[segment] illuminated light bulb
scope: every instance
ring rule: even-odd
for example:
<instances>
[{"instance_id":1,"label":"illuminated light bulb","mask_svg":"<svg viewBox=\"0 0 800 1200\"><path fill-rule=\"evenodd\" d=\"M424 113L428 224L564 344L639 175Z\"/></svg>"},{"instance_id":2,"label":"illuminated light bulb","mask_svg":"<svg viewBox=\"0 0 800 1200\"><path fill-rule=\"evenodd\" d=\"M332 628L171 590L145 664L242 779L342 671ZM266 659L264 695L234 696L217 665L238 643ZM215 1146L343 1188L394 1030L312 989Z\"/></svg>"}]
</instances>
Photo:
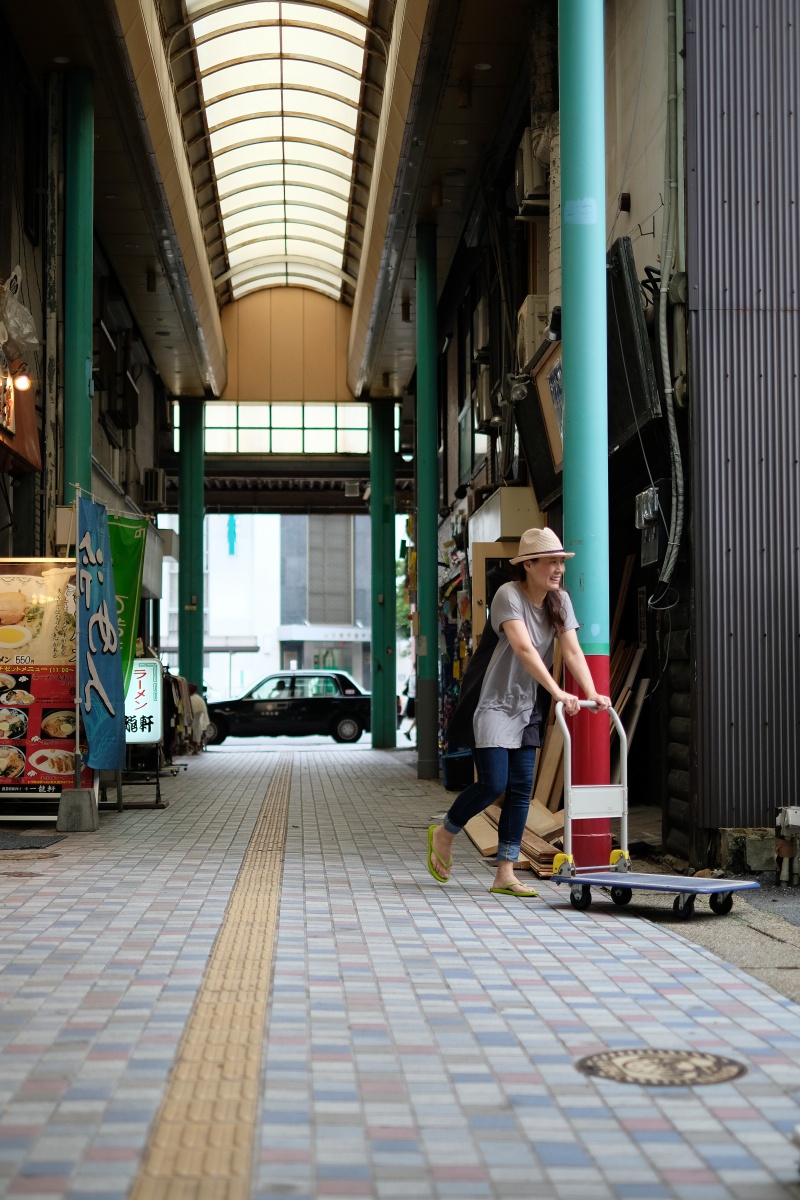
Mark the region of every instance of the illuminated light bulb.
<instances>
[{"instance_id":1,"label":"illuminated light bulb","mask_svg":"<svg viewBox=\"0 0 800 1200\"><path fill-rule=\"evenodd\" d=\"M25 371L19 375L15 377L14 382L15 389L22 391L28 391L31 387L31 380L29 376Z\"/></svg>"}]
</instances>

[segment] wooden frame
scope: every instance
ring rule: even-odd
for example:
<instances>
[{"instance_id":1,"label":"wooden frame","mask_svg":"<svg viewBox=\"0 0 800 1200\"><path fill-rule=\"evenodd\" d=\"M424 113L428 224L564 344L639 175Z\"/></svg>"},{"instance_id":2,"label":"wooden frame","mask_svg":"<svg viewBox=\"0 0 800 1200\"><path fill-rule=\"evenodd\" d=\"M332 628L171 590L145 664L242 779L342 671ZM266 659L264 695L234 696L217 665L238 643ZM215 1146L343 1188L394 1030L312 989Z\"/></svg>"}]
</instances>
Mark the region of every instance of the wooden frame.
<instances>
[{"instance_id":1,"label":"wooden frame","mask_svg":"<svg viewBox=\"0 0 800 1200\"><path fill-rule=\"evenodd\" d=\"M563 410L564 406L561 345L560 341L553 343L533 369L533 379L542 413L553 466L556 471L561 471L563 464Z\"/></svg>"},{"instance_id":2,"label":"wooden frame","mask_svg":"<svg viewBox=\"0 0 800 1200\"><path fill-rule=\"evenodd\" d=\"M476 542L471 545L472 564L471 568L472 584L472 628L474 648L478 645L486 623L487 604L486 571L487 560L504 558L509 559L517 555L519 544L519 539L512 541Z\"/></svg>"}]
</instances>

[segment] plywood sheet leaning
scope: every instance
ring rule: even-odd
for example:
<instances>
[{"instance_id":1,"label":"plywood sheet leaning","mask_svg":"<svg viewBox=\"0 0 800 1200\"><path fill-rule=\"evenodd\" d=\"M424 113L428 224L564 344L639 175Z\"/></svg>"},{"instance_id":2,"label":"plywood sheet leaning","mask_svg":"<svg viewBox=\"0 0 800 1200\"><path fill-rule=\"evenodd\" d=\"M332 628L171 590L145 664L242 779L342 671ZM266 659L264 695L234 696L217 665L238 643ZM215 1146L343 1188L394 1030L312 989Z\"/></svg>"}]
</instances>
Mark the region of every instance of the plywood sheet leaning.
<instances>
[{"instance_id":1,"label":"plywood sheet leaning","mask_svg":"<svg viewBox=\"0 0 800 1200\"><path fill-rule=\"evenodd\" d=\"M484 857L495 855L498 848L498 839L497 826L483 813L479 813L468 822L464 828L472 842Z\"/></svg>"},{"instance_id":2,"label":"plywood sheet leaning","mask_svg":"<svg viewBox=\"0 0 800 1200\"><path fill-rule=\"evenodd\" d=\"M541 768L534 789L534 798L552 812L557 811L561 805L563 789L563 736L559 728L555 724L548 725L543 746L540 752ZM558 782L560 766L562 771L560 787Z\"/></svg>"},{"instance_id":3,"label":"plywood sheet leaning","mask_svg":"<svg viewBox=\"0 0 800 1200\"><path fill-rule=\"evenodd\" d=\"M629 753L638 722L649 688L649 679L643 677L637 684L623 724L626 731ZM621 758L619 741L612 747L610 783L619 783L621 778Z\"/></svg>"}]
</instances>

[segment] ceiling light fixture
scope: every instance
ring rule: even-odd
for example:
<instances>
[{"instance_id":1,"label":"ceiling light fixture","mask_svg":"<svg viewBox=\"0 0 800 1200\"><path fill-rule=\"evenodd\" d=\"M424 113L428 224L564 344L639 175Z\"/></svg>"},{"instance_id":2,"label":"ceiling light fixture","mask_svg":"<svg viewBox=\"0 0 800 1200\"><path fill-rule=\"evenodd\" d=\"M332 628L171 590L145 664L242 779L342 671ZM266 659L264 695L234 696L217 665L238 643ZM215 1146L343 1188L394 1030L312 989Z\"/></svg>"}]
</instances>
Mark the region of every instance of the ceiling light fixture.
<instances>
[{"instance_id":1,"label":"ceiling light fixture","mask_svg":"<svg viewBox=\"0 0 800 1200\"><path fill-rule=\"evenodd\" d=\"M485 62L475 63L475 70L482 71L487 71L492 69L492 64Z\"/></svg>"}]
</instances>

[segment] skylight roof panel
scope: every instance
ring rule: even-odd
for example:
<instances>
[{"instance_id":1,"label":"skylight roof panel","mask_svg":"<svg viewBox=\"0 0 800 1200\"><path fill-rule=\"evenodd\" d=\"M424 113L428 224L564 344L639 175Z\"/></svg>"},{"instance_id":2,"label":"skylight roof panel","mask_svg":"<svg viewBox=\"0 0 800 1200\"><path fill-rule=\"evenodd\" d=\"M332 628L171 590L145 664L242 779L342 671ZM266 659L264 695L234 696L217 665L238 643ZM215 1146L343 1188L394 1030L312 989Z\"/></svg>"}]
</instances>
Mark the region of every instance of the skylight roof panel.
<instances>
[{"instance_id":1,"label":"skylight roof panel","mask_svg":"<svg viewBox=\"0 0 800 1200\"><path fill-rule=\"evenodd\" d=\"M210 103L205 107L209 128L213 130L225 123L255 115L264 116L278 115L281 111L282 93L280 89L270 90L248 91L240 95Z\"/></svg>"},{"instance_id":2,"label":"skylight roof panel","mask_svg":"<svg viewBox=\"0 0 800 1200\"><path fill-rule=\"evenodd\" d=\"M348 36L339 36L318 30L289 28L284 27L282 31L282 49L284 54L300 57L308 57L342 66L356 72L362 72L364 52L362 31L351 27L347 32ZM357 43L350 39L353 35L359 36Z\"/></svg>"},{"instance_id":3,"label":"skylight roof panel","mask_svg":"<svg viewBox=\"0 0 800 1200\"><path fill-rule=\"evenodd\" d=\"M340 129L333 125L300 117L284 117L284 133L286 137L290 137L301 141L308 140L321 143L334 149L338 149L352 158L355 150L355 139L354 134Z\"/></svg>"},{"instance_id":4,"label":"skylight roof panel","mask_svg":"<svg viewBox=\"0 0 800 1200\"><path fill-rule=\"evenodd\" d=\"M218 178L221 178L233 170L248 166L275 166L282 174L282 166L281 157L282 143L265 146L259 143L255 143L221 153L216 156L215 163ZM269 158L264 155L265 149L270 149Z\"/></svg>"},{"instance_id":5,"label":"skylight roof panel","mask_svg":"<svg viewBox=\"0 0 800 1200\"><path fill-rule=\"evenodd\" d=\"M240 143L255 140L265 143L265 155L282 157L282 151L272 149L277 143L274 139L282 139L283 125L280 116L252 116L248 114L241 121L230 124L210 134L210 143L212 154L216 155L227 148Z\"/></svg>"},{"instance_id":6,"label":"skylight roof panel","mask_svg":"<svg viewBox=\"0 0 800 1200\"><path fill-rule=\"evenodd\" d=\"M261 166L247 168L218 181L218 187L221 196L227 196L234 192L241 192L251 187L268 188L271 200L282 200L282 172L279 165L273 164L267 164Z\"/></svg>"},{"instance_id":7,"label":"skylight roof panel","mask_svg":"<svg viewBox=\"0 0 800 1200\"><path fill-rule=\"evenodd\" d=\"M300 165L286 166L286 183L295 183L324 188L326 193L333 192L347 199L350 195L351 183L349 179L343 180L339 175L312 167L307 167Z\"/></svg>"},{"instance_id":8,"label":"skylight roof panel","mask_svg":"<svg viewBox=\"0 0 800 1200\"><path fill-rule=\"evenodd\" d=\"M360 95L361 79L335 67L326 65L317 60L305 60L283 59L283 79L288 88L297 85L308 87L316 87L331 94L338 94L345 100L349 100L356 105Z\"/></svg>"},{"instance_id":9,"label":"skylight roof panel","mask_svg":"<svg viewBox=\"0 0 800 1200\"><path fill-rule=\"evenodd\" d=\"M218 97L246 89L263 89L269 86L279 87L281 80L281 60L257 60L228 66L203 75L202 80L203 97L208 105L213 104Z\"/></svg>"},{"instance_id":10,"label":"skylight roof panel","mask_svg":"<svg viewBox=\"0 0 800 1200\"><path fill-rule=\"evenodd\" d=\"M287 184L285 189L287 201L302 203L304 199L312 198L316 194L312 188L307 189L295 184ZM330 211L338 212L342 216L346 216L348 207L347 199L326 193L321 198Z\"/></svg>"},{"instance_id":11,"label":"skylight roof panel","mask_svg":"<svg viewBox=\"0 0 800 1200\"><path fill-rule=\"evenodd\" d=\"M353 14L352 18L327 8L322 4L317 8L312 23L329 26L333 28L360 35L364 38L364 22L368 13L368 0L358 0L351 4L346 1L339 6L351 8ZM283 20L303 23L310 21L308 7L288 2L282 4L281 9Z\"/></svg>"},{"instance_id":12,"label":"skylight roof panel","mask_svg":"<svg viewBox=\"0 0 800 1200\"><path fill-rule=\"evenodd\" d=\"M281 5L275 0L265 0L261 3L252 4L232 5L220 11L211 13L207 16L201 16L202 10L210 7L209 0L186 0L186 10L196 29L206 31L211 28L223 27L233 23L240 23L244 20L258 21L268 19L278 19Z\"/></svg>"},{"instance_id":13,"label":"skylight roof panel","mask_svg":"<svg viewBox=\"0 0 800 1200\"><path fill-rule=\"evenodd\" d=\"M283 109L285 113L306 114L312 117L336 124L354 132L358 117L357 107L334 98L329 93L283 86Z\"/></svg>"},{"instance_id":14,"label":"skylight roof panel","mask_svg":"<svg viewBox=\"0 0 800 1200\"><path fill-rule=\"evenodd\" d=\"M223 63L281 53L280 26L266 26L260 27L251 25L248 29L222 32L201 42L196 49L199 68L202 74Z\"/></svg>"},{"instance_id":15,"label":"skylight roof panel","mask_svg":"<svg viewBox=\"0 0 800 1200\"><path fill-rule=\"evenodd\" d=\"M344 246L342 242L338 248L331 248L323 246L310 240L302 239L286 238L285 243L285 253L291 256L299 258L311 258L337 269L341 269L343 260Z\"/></svg>"}]
</instances>

